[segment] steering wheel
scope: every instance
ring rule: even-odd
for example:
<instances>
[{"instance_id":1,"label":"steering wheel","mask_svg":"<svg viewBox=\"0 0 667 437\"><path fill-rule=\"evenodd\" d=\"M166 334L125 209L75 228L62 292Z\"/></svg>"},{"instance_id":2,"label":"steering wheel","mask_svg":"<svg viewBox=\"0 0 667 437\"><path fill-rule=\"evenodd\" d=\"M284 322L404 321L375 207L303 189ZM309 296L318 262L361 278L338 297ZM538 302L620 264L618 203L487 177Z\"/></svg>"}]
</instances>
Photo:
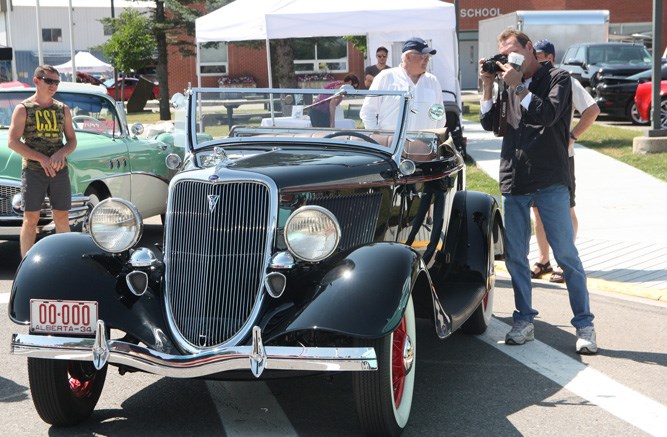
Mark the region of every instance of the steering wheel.
<instances>
[{"instance_id":1,"label":"steering wheel","mask_svg":"<svg viewBox=\"0 0 667 437\"><path fill-rule=\"evenodd\" d=\"M364 140L371 143L375 144L379 144L378 142L369 136L358 132L352 131L337 131L326 135L322 138L332 138L342 136L347 136L356 137Z\"/></svg>"},{"instance_id":2,"label":"steering wheel","mask_svg":"<svg viewBox=\"0 0 667 437\"><path fill-rule=\"evenodd\" d=\"M84 115L78 115L71 118L74 125L78 128L82 128L78 125L78 122L84 122L89 121L94 123L95 124L100 126L105 134L109 134L108 128L99 120L93 117Z\"/></svg>"}]
</instances>

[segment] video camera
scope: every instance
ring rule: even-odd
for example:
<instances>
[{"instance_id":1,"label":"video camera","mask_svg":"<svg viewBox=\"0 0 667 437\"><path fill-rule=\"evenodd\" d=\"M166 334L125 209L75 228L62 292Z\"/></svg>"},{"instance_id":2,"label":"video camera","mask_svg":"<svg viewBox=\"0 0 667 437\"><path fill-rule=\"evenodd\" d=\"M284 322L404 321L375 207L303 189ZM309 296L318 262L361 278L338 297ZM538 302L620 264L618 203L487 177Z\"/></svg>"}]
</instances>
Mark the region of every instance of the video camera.
<instances>
[{"instance_id":1,"label":"video camera","mask_svg":"<svg viewBox=\"0 0 667 437\"><path fill-rule=\"evenodd\" d=\"M507 55L497 54L492 57L484 60L482 64L482 71L488 73L497 73L503 70L496 64L496 60L502 64L506 64L508 61Z\"/></svg>"}]
</instances>

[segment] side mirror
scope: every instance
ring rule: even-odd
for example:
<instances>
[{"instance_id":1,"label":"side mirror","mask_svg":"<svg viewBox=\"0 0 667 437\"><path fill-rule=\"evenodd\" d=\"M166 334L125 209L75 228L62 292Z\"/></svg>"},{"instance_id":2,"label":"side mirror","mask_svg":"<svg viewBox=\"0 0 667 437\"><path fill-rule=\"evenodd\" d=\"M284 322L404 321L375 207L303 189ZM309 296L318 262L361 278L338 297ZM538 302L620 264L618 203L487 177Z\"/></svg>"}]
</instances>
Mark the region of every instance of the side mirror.
<instances>
[{"instance_id":1,"label":"side mirror","mask_svg":"<svg viewBox=\"0 0 667 437\"><path fill-rule=\"evenodd\" d=\"M179 93L176 93L171 97L170 102L171 106L176 109L182 109L186 108L187 100L183 94Z\"/></svg>"},{"instance_id":2,"label":"side mirror","mask_svg":"<svg viewBox=\"0 0 667 437\"><path fill-rule=\"evenodd\" d=\"M133 123L131 127L131 132L133 136L138 136L142 135L144 131L144 127L142 123Z\"/></svg>"},{"instance_id":3,"label":"side mirror","mask_svg":"<svg viewBox=\"0 0 667 437\"><path fill-rule=\"evenodd\" d=\"M564 65L571 65L584 67L584 62L580 60L575 60L577 59L570 58L563 62Z\"/></svg>"}]
</instances>

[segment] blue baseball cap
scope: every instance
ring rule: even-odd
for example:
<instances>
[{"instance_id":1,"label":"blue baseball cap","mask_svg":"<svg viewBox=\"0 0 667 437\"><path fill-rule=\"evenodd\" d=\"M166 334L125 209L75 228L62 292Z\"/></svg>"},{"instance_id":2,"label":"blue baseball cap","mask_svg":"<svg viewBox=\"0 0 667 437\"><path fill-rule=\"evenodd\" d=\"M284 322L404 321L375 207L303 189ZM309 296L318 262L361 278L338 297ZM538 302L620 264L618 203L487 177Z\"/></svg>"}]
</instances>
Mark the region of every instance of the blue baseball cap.
<instances>
[{"instance_id":1,"label":"blue baseball cap","mask_svg":"<svg viewBox=\"0 0 667 437\"><path fill-rule=\"evenodd\" d=\"M402 52L406 52L412 50L417 51L421 53L428 53L432 55L436 54L436 49L431 49L423 39L416 37L408 39L403 46Z\"/></svg>"},{"instance_id":2,"label":"blue baseball cap","mask_svg":"<svg viewBox=\"0 0 667 437\"><path fill-rule=\"evenodd\" d=\"M547 39L543 39L538 41L537 41L534 46L535 51L537 52L541 52L555 56L555 48L553 44L548 40Z\"/></svg>"}]
</instances>

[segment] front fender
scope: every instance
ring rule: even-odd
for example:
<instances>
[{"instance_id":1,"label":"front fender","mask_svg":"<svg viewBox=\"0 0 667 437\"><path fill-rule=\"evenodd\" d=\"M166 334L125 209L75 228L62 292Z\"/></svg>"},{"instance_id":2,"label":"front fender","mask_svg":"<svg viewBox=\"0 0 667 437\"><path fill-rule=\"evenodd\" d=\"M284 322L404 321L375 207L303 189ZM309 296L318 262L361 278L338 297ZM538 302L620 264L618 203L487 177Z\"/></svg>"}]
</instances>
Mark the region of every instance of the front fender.
<instances>
[{"instance_id":1,"label":"front fender","mask_svg":"<svg viewBox=\"0 0 667 437\"><path fill-rule=\"evenodd\" d=\"M449 261L441 265L434 277L439 288L445 282L463 282L476 283L482 285L486 283L489 252L488 248L490 238L498 258L502 258L502 223L498 205L495 199L486 193L470 191L461 191L456 194L452 208L452 218L447 236L446 246Z\"/></svg>"},{"instance_id":2,"label":"front fender","mask_svg":"<svg viewBox=\"0 0 667 437\"><path fill-rule=\"evenodd\" d=\"M395 330L401 319L417 276L424 268L420 256L407 246L397 243L376 243L354 249L342 257L321 264L317 270L318 279L313 282L314 288L312 297L279 331L321 330L335 332L356 337L380 337L388 334ZM286 290L286 294L290 292L299 292L299 290Z\"/></svg>"},{"instance_id":3,"label":"front fender","mask_svg":"<svg viewBox=\"0 0 667 437\"><path fill-rule=\"evenodd\" d=\"M130 292L125 281L125 260L119 256L114 256L104 252L94 244L89 234L72 232L52 235L41 240L34 245L20 264L12 287L9 304L9 318L17 324L28 324L30 320L30 299L37 299L87 301L98 301L98 318L105 321L107 327L120 329L162 351L172 351L171 342L166 336L167 330L159 297L159 283L151 281L148 291L139 298Z\"/></svg>"}]
</instances>

